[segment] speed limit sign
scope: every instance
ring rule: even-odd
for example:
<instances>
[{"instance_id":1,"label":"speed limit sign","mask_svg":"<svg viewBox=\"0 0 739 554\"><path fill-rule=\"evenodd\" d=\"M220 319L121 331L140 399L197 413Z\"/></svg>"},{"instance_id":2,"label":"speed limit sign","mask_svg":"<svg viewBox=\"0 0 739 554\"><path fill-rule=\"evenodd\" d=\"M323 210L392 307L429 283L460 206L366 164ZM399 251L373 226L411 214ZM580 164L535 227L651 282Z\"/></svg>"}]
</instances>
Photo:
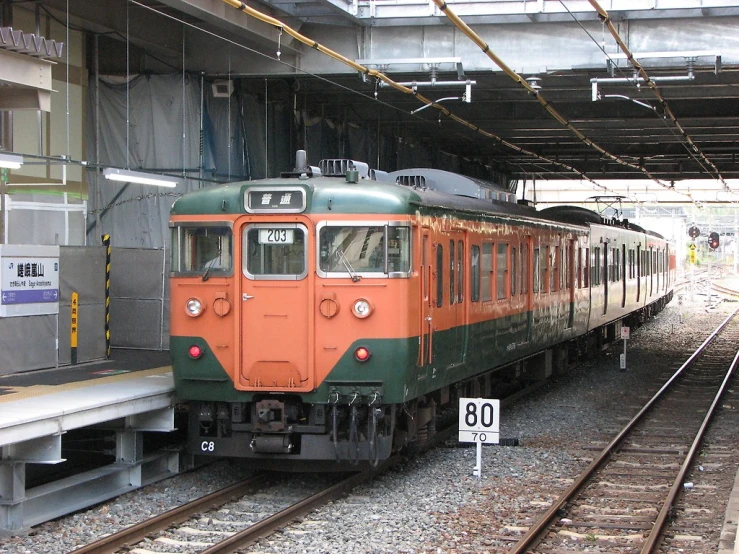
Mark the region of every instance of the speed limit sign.
<instances>
[{"instance_id":1,"label":"speed limit sign","mask_svg":"<svg viewBox=\"0 0 739 554\"><path fill-rule=\"evenodd\" d=\"M460 398L459 411L459 441L492 444L499 444L500 409L500 399Z\"/></svg>"}]
</instances>

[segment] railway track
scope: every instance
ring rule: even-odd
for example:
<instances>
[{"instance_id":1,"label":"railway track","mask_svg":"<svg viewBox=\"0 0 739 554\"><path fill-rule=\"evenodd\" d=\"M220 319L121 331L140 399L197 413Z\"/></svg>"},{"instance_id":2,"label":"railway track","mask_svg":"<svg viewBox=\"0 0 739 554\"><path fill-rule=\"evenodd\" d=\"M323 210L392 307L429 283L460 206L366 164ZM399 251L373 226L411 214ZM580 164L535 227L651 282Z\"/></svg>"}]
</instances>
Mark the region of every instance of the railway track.
<instances>
[{"instance_id":1,"label":"railway track","mask_svg":"<svg viewBox=\"0 0 739 554\"><path fill-rule=\"evenodd\" d=\"M724 320L719 326L595 458L572 484L530 528L508 553L513 554L528 552L581 552L585 544L607 544L610 552L654 552L662 539L667 522L676 515L675 504L686 483L686 476L691 470L703 436L738 363L739 321L737 310ZM681 526L689 531L690 523L683 522Z\"/></svg>"},{"instance_id":2,"label":"railway track","mask_svg":"<svg viewBox=\"0 0 739 554\"><path fill-rule=\"evenodd\" d=\"M241 482L171 510L72 551L75 554L110 554L118 552L152 552L146 547L155 543L171 552L200 552L204 554L220 554L233 552L266 536L301 516L347 493L360 484L393 465L398 460L391 460L376 470L350 474L325 474L309 481L298 475L288 474L260 473Z\"/></svg>"},{"instance_id":3,"label":"railway track","mask_svg":"<svg viewBox=\"0 0 739 554\"><path fill-rule=\"evenodd\" d=\"M403 456L394 456L375 469L351 474L322 474L318 476L310 474L308 478L293 474L277 474L265 472L164 513L74 550L70 554L112 554L117 552L150 553L145 544L153 542L166 546L169 552L198 552L202 554L223 554L235 552L269 535L304 515L336 499L346 495L359 485L378 476L403 460ZM424 446L424 451L448 440L457 431L456 418L449 418L453 423L436 433Z\"/></svg>"}]
</instances>

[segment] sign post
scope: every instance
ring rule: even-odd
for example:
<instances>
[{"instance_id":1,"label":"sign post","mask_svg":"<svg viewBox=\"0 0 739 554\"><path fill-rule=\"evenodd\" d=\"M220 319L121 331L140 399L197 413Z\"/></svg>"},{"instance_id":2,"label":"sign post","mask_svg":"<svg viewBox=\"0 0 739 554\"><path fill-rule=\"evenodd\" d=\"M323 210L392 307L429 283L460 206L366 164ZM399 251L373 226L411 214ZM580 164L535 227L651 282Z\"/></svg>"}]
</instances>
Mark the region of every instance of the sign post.
<instances>
[{"instance_id":1,"label":"sign post","mask_svg":"<svg viewBox=\"0 0 739 554\"><path fill-rule=\"evenodd\" d=\"M621 326L621 337L623 341L624 350L620 357L620 369L624 372L627 368L626 361L626 350L627 340L630 339L630 328Z\"/></svg>"},{"instance_id":2,"label":"sign post","mask_svg":"<svg viewBox=\"0 0 739 554\"><path fill-rule=\"evenodd\" d=\"M482 472L482 444L499 444L500 399L485 399L459 398L459 442L476 442L476 465L473 470L473 474L481 480Z\"/></svg>"}]
</instances>

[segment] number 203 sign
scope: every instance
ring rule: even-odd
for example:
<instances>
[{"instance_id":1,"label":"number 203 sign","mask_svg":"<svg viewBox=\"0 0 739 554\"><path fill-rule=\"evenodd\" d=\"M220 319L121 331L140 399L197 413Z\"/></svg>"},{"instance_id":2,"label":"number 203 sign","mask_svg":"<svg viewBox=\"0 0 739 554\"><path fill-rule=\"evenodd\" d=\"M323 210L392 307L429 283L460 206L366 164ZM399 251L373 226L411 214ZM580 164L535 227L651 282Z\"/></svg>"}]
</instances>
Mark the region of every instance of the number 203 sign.
<instances>
[{"instance_id":1,"label":"number 203 sign","mask_svg":"<svg viewBox=\"0 0 739 554\"><path fill-rule=\"evenodd\" d=\"M500 399L460 398L459 402L459 441L480 443L499 444Z\"/></svg>"}]
</instances>

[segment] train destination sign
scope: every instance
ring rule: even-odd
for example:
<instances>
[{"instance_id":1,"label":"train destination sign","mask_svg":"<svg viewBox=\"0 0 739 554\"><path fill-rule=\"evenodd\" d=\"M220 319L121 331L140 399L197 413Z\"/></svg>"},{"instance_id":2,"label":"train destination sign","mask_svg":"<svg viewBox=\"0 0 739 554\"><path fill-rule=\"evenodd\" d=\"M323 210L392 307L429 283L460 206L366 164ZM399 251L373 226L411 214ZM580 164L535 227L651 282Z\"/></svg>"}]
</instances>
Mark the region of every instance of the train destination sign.
<instances>
[{"instance_id":1,"label":"train destination sign","mask_svg":"<svg viewBox=\"0 0 739 554\"><path fill-rule=\"evenodd\" d=\"M249 213L302 213L305 209L306 205L305 190L299 187L287 187L271 188L260 187L248 189L246 194L245 203L245 210Z\"/></svg>"}]
</instances>

